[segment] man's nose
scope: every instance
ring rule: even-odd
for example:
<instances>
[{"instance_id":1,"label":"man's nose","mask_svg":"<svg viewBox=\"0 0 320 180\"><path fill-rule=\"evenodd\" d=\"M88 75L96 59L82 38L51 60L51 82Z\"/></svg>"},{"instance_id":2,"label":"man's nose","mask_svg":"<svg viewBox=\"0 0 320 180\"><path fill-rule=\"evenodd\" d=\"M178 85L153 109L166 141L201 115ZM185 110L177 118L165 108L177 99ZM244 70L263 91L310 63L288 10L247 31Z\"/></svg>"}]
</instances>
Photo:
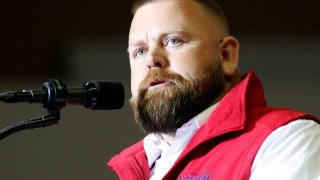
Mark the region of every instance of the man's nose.
<instances>
[{"instance_id":1,"label":"man's nose","mask_svg":"<svg viewBox=\"0 0 320 180\"><path fill-rule=\"evenodd\" d=\"M160 47L154 47L149 49L147 53L146 60L146 64L150 69L161 68L166 68L169 64L169 60L168 62L167 55L165 49L164 49Z\"/></svg>"}]
</instances>

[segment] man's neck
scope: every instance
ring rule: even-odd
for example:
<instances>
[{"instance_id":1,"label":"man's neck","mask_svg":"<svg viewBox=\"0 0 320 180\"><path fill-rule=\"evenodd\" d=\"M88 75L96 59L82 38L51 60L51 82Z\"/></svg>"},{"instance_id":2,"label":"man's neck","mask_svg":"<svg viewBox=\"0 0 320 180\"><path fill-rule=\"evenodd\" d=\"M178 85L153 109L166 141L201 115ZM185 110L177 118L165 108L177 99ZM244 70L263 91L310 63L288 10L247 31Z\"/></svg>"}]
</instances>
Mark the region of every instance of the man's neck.
<instances>
[{"instance_id":1,"label":"man's neck","mask_svg":"<svg viewBox=\"0 0 320 180\"><path fill-rule=\"evenodd\" d=\"M169 133L160 133L161 138L169 145L171 146L172 143L175 137L176 133L177 132L171 132Z\"/></svg>"}]
</instances>

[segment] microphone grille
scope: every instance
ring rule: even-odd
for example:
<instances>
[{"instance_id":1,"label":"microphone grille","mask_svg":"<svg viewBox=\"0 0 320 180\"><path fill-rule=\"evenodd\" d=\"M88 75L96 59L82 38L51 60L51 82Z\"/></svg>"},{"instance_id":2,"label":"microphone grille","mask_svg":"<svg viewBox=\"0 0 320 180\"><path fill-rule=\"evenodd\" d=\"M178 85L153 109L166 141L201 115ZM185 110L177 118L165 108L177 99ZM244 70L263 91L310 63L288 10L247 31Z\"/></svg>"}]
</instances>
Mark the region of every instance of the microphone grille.
<instances>
[{"instance_id":1,"label":"microphone grille","mask_svg":"<svg viewBox=\"0 0 320 180\"><path fill-rule=\"evenodd\" d=\"M94 80L86 83L84 86L88 91L89 97L88 102L84 106L91 109L96 110L100 110L117 109L122 108L124 103L124 95L125 97L124 88L121 82L103 81Z\"/></svg>"}]
</instances>

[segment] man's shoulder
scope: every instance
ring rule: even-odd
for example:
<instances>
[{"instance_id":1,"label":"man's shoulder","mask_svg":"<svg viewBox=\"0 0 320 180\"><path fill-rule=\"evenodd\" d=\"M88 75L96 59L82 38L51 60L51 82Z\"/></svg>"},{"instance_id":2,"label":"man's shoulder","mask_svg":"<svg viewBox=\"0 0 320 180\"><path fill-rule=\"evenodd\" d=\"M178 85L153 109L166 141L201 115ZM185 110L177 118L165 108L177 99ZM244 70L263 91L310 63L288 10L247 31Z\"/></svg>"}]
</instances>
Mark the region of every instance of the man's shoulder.
<instances>
[{"instance_id":1,"label":"man's shoulder","mask_svg":"<svg viewBox=\"0 0 320 180\"><path fill-rule=\"evenodd\" d=\"M108 163L109 168L110 167L112 167L116 164L122 164L127 161L131 159L138 159L146 155L145 154L145 153L143 145L143 140L140 140L140 141L130 146L123 150L118 154L113 157L112 158Z\"/></svg>"}]
</instances>

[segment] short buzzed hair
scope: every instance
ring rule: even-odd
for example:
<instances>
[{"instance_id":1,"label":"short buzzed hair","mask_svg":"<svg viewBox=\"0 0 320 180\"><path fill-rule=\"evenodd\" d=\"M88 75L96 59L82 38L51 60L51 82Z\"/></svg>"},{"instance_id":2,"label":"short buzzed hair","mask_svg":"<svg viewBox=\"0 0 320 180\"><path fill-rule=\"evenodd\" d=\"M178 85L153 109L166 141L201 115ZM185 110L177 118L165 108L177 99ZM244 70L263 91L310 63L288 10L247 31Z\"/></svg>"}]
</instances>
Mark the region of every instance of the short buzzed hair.
<instances>
[{"instance_id":1,"label":"short buzzed hair","mask_svg":"<svg viewBox=\"0 0 320 180\"><path fill-rule=\"evenodd\" d=\"M198 3L204 7L204 9L208 10L208 12L218 19L225 27L228 32L229 32L229 24L226 16L220 5L213 0L192 0ZM150 3L161 1L169 1L167 0L136 0L133 5L131 11L132 15L134 16L138 9L144 5Z\"/></svg>"}]
</instances>

